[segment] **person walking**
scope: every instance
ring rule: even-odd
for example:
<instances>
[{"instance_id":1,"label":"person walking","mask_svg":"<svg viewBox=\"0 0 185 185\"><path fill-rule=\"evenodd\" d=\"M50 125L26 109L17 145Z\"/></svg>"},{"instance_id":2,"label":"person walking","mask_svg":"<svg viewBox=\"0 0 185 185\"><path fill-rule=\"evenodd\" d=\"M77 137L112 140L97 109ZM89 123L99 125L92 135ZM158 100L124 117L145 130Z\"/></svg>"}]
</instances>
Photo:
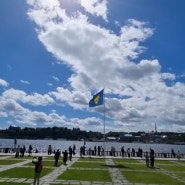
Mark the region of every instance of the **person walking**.
<instances>
[{"instance_id":1,"label":"person walking","mask_svg":"<svg viewBox=\"0 0 185 185\"><path fill-rule=\"evenodd\" d=\"M66 161L67 163L68 153L66 149L64 153L63 151L63 161L64 165L67 165Z\"/></svg>"},{"instance_id":2,"label":"person walking","mask_svg":"<svg viewBox=\"0 0 185 185\"><path fill-rule=\"evenodd\" d=\"M55 159L55 166L58 166L58 162L60 155L60 153L59 148L55 153L54 157Z\"/></svg>"},{"instance_id":3,"label":"person walking","mask_svg":"<svg viewBox=\"0 0 185 185\"><path fill-rule=\"evenodd\" d=\"M38 160L35 156L32 161L32 162L35 166L34 173L34 184L32 185L39 185L40 174L43 168L42 161L42 157L38 157Z\"/></svg>"},{"instance_id":4,"label":"person walking","mask_svg":"<svg viewBox=\"0 0 185 185\"><path fill-rule=\"evenodd\" d=\"M72 161L72 157L73 151L71 145L69 148L69 160Z\"/></svg>"}]
</instances>

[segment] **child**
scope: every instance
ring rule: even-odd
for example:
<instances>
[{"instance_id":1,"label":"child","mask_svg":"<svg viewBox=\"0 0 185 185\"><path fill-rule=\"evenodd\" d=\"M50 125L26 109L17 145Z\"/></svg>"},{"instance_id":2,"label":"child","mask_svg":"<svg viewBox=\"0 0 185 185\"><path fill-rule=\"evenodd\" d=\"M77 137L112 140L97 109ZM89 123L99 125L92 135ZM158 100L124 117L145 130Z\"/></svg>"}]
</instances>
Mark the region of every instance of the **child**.
<instances>
[{"instance_id":1,"label":"child","mask_svg":"<svg viewBox=\"0 0 185 185\"><path fill-rule=\"evenodd\" d=\"M32 162L35 166L35 170L33 171L35 172L34 177L34 185L36 185L36 181L37 183L37 185L39 185L39 182L40 174L43 168L42 163L42 157L38 157L38 160L35 156L32 161Z\"/></svg>"}]
</instances>

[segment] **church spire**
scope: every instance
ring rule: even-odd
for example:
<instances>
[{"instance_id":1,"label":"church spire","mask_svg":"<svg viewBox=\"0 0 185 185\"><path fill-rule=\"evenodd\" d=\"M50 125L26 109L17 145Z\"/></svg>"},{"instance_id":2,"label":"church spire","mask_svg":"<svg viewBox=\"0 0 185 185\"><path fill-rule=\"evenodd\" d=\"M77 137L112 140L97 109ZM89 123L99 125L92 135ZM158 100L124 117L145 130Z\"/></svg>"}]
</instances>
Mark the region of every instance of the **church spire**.
<instances>
[{"instance_id":1,"label":"church spire","mask_svg":"<svg viewBox=\"0 0 185 185\"><path fill-rule=\"evenodd\" d=\"M155 121L155 133L157 133L157 125Z\"/></svg>"}]
</instances>

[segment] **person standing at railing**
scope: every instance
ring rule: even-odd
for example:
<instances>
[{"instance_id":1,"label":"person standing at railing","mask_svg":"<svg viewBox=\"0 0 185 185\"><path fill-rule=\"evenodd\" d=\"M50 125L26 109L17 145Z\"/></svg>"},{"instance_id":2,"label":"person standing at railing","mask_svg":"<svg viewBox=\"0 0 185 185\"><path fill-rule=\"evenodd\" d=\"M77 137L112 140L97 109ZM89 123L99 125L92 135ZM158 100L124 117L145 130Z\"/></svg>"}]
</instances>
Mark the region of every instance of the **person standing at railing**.
<instances>
[{"instance_id":1,"label":"person standing at railing","mask_svg":"<svg viewBox=\"0 0 185 185\"><path fill-rule=\"evenodd\" d=\"M130 157L130 148L127 149L127 155L129 159Z\"/></svg>"},{"instance_id":2,"label":"person standing at railing","mask_svg":"<svg viewBox=\"0 0 185 185\"><path fill-rule=\"evenodd\" d=\"M180 157L180 151L178 149L177 157L179 161L180 159L181 155Z\"/></svg>"},{"instance_id":3,"label":"person standing at railing","mask_svg":"<svg viewBox=\"0 0 185 185\"><path fill-rule=\"evenodd\" d=\"M155 156L154 151L151 147L150 150L150 166L153 167L154 167L154 154Z\"/></svg>"},{"instance_id":4,"label":"person standing at railing","mask_svg":"<svg viewBox=\"0 0 185 185\"><path fill-rule=\"evenodd\" d=\"M17 145L17 139L15 137L14 142L14 151L16 151Z\"/></svg>"},{"instance_id":5,"label":"person standing at railing","mask_svg":"<svg viewBox=\"0 0 185 185\"><path fill-rule=\"evenodd\" d=\"M149 155L147 151L145 155L146 162L146 166L149 167Z\"/></svg>"},{"instance_id":6,"label":"person standing at railing","mask_svg":"<svg viewBox=\"0 0 185 185\"><path fill-rule=\"evenodd\" d=\"M125 153L124 146L122 146L121 151L121 156L124 157Z\"/></svg>"}]
</instances>

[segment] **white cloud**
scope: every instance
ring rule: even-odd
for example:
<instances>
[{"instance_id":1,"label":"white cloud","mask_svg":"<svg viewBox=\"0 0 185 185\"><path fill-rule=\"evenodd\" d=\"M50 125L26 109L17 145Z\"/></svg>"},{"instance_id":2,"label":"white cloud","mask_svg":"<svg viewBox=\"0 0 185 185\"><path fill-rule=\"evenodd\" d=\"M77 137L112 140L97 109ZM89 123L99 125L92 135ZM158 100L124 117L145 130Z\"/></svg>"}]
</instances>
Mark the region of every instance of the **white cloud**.
<instances>
[{"instance_id":1,"label":"white cloud","mask_svg":"<svg viewBox=\"0 0 185 185\"><path fill-rule=\"evenodd\" d=\"M62 1L52 0L48 0L44 1L40 0L28 0L31 7L28 13L30 19L36 23L38 37L47 50L51 53L60 61L70 67L72 74L67 81L69 83L68 88L58 87L56 91L49 92L45 95L36 94L28 95L21 91L10 90L5 92L2 96L24 103L28 103L34 105L47 105L56 101L63 104L67 104L76 109L82 109L86 107L91 96L90 90L99 90L105 87L106 99L106 116L112 119L112 123L116 122L114 129L121 124L128 124L131 129L135 127L140 128L148 122L151 123L157 120L161 123L177 124L181 126L185 123L183 107L185 85L182 83L175 82L176 76L171 73L162 73L160 61L156 59L148 60L150 59L140 60L139 55L148 49L143 46L145 41L154 34L154 29L149 27L147 23L132 19L128 20L128 24L121 26L119 34L114 33L114 30L110 30L90 22L88 15L78 11L71 15L67 15L62 6ZM85 1L81 0L80 2L87 12L93 15L103 17L107 22L107 1L93 0ZM37 120L37 117L41 117L44 123L52 123L50 117L52 116L56 118L60 115L47 115L43 113L34 113L30 123ZM77 124L82 120L75 118L69 120L61 119L67 121L69 125ZM100 123L89 118L83 120L83 126L94 123ZM174 83L170 86L165 83L166 80ZM101 108L95 109L101 112ZM16 106L14 101L14 108ZM17 105L18 108L22 108Z\"/></svg>"},{"instance_id":2,"label":"white cloud","mask_svg":"<svg viewBox=\"0 0 185 185\"><path fill-rule=\"evenodd\" d=\"M56 81L60 81L60 79L58 77L52 76L52 80L53 79Z\"/></svg>"},{"instance_id":3,"label":"white cloud","mask_svg":"<svg viewBox=\"0 0 185 185\"><path fill-rule=\"evenodd\" d=\"M21 80L20 82L24 84L30 85L29 84L31 83L29 81Z\"/></svg>"},{"instance_id":4,"label":"white cloud","mask_svg":"<svg viewBox=\"0 0 185 185\"><path fill-rule=\"evenodd\" d=\"M4 81L6 80L0 79L0 86L7 87L9 85L8 82Z\"/></svg>"},{"instance_id":5,"label":"white cloud","mask_svg":"<svg viewBox=\"0 0 185 185\"><path fill-rule=\"evenodd\" d=\"M81 4L82 8L83 6L87 12L92 14L93 15L97 16L101 16L103 19L107 21L107 2L108 4L107 0L87 0L89 1L85 0L79 0Z\"/></svg>"},{"instance_id":6,"label":"white cloud","mask_svg":"<svg viewBox=\"0 0 185 185\"><path fill-rule=\"evenodd\" d=\"M54 103L54 100L48 95L47 94L43 95L36 93L31 94L33 95L27 95L24 91L18 90L12 88L10 89L9 89L3 92L3 96L4 98L16 101L23 103L25 103L36 106L40 105L41 106L45 106L49 104Z\"/></svg>"}]
</instances>

